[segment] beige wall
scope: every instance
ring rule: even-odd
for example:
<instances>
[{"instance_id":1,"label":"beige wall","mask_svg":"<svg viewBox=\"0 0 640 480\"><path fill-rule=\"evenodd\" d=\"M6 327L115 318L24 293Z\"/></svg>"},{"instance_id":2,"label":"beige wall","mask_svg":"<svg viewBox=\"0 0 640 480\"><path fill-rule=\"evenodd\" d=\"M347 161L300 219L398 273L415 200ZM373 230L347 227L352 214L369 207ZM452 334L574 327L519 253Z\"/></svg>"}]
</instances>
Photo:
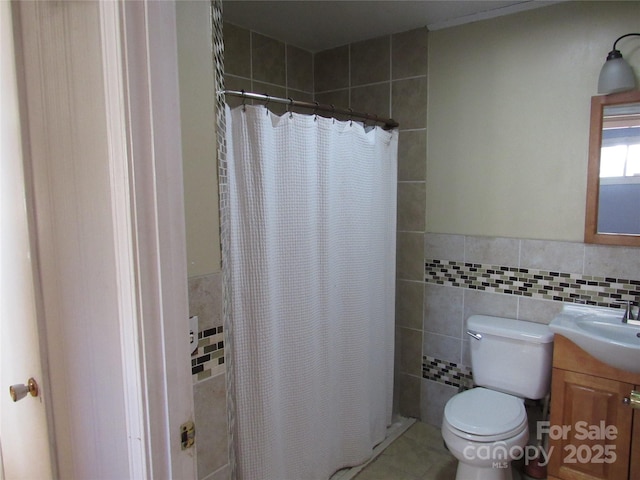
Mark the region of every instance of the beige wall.
<instances>
[{"instance_id":1,"label":"beige wall","mask_svg":"<svg viewBox=\"0 0 640 480\"><path fill-rule=\"evenodd\" d=\"M176 3L182 137L186 222L188 272L189 278L220 271L219 211L215 133L215 101L213 63L211 49L210 2L194 1L182 1Z\"/></svg>"},{"instance_id":2,"label":"beige wall","mask_svg":"<svg viewBox=\"0 0 640 480\"><path fill-rule=\"evenodd\" d=\"M522 13L433 32L429 36L429 63L426 224L427 232L577 241L582 241L585 207L589 107L590 97L596 94L599 71L615 39L622 34L637 31L640 2L568 2ZM632 38L617 45L640 77L640 41Z\"/></svg>"},{"instance_id":3,"label":"beige wall","mask_svg":"<svg viewBox=\"0 0 640 480\"><path fill-rule=\"evenodd\" d=\"M226 400L226 366L220 360L224 355L222 305L222 281L220 257L218 183L215 118L215 83L211 43L210 2L198 1L178 1L176 5L183 156L188 270L189 316L199 316L198 346L191 358L195 419L198 438L196 443L198 479L225 480L230 479L228 451Z\"/></svg>"}]
</instances>

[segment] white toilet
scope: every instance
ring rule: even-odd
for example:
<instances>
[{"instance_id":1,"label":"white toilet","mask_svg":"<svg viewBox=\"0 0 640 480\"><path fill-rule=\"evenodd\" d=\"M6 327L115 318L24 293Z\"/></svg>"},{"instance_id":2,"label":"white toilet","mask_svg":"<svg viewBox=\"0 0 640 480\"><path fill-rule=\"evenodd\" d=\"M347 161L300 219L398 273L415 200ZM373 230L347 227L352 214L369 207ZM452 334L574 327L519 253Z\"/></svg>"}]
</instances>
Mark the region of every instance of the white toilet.
<instances>
[{"instance_id":1,"label":"white toilet","mask_svg":"<svg viewBox=\"0 0 640 480\"><path fill-rule=\"evenodd\" d=\"M468 328L473 378L477 387L457 394L448 401L445 407L442 428L443 438L449 450L458 460L456 480L511 480L515 477L510 462L522 456L524 446L528 443L529 433L524 398L541 399L547 394L550 386L553 334L546 325L491 316L475 315L468 319Z\"/></svg>"}]
</instances>

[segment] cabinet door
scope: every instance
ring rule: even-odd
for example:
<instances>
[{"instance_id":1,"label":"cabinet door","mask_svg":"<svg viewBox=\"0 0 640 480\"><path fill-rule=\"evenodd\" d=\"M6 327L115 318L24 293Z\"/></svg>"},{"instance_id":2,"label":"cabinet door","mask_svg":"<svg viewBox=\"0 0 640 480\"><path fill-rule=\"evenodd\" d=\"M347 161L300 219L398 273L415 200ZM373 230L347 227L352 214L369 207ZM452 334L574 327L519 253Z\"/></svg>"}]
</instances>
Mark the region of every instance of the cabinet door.
<instances>
[{"instance_id":1,"label":"cabinet door","mask_svg":"<svg viewBox=\"0 0 640 480\"><path fill-rule=\"evenodd\" d=\"M633 414L633 427L631 445L631 454L630 479L640 479L640 410L636 409ZM640 392L640 386L636 385L635 390Z\"/></svg>"},{"instance_id":2,"label":"cabinet door","mask_svg":"<svg viewBox=\"0 0 640 480\"><path fill-rule=\"evenodd\" d=\"M630 448L633 410L622 402L634 388L632 384L586 375L554 368L552 384L552 398L549 439L550 453L549 474L565 480L625 479L629 478L629 454Z\"/></svg>"}]
</instances>

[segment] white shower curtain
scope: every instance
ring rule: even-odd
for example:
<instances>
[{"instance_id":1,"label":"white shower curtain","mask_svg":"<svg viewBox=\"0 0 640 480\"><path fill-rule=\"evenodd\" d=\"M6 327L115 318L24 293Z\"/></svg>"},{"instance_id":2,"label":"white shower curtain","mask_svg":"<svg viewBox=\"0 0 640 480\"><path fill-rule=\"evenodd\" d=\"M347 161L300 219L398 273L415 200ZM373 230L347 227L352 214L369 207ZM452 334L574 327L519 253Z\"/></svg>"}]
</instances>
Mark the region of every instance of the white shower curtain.
<instances>
[{"instance_id":1,"label":"white shower curtain","mask_svg":"<svg viewBox=\"0 0 640 480\"><path fill-rule=\"evenodd\" d=\"M277 116L259 105L227 110L227 151L229 191L228 251L231 352L235 406L235 454L239 480L301 480L326 479L339 469L364 462L383 438L391 419L393 376L397 131L385 131L380 127L366 131L361 124L293 113Z\"/></svg>"}]
</instances>

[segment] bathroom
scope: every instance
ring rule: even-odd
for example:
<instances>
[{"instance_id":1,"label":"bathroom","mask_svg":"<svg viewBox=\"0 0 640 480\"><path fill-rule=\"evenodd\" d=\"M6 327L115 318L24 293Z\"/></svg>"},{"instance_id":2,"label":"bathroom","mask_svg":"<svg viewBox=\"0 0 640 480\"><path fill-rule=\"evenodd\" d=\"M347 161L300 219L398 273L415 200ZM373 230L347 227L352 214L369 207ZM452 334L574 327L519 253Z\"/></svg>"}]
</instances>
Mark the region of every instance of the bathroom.
<instances>
[{"instance_id":1,"label":"bathroom","mask_svg":"<svg viewBox=\"0 0 640 480\"><path fill-rule=\"evenodd\" d=\"M615 290L623 280L640 280L639 248L583 244L589 134L590 97L596 94L597 75L615 37L637 30L638 2L559 2L539 8L432 31L422 28L385 35L318 52L310 52L225 22L225 88L266 91L274 95L335 104L391 116L399 122L395 396L396 412L432 425L440 425L445 402L470 382L469 341L464 334L464 320L479 313L549 324L573 292L571 288L554 285L553 297L538 292L555 280L521 290L482 286L482 275L497 267L517 268L530 284L536 274L583 280L604 276ZM177 11L184 164L190 314L199 316L200 346L192 366L198 440L198 478L219 479L228 477L228 457L221 271L217 211L217 168L210 160L217 147L210 133L214 127L213 67L209 61L210 28L207 2L178 2ZM625 56L638 72L640 60L636 43L629 42ZM251 65L251 49L261 49ZM460 279L463 274L472 278L469 284Z\"/></svg>"}]
</instances>

